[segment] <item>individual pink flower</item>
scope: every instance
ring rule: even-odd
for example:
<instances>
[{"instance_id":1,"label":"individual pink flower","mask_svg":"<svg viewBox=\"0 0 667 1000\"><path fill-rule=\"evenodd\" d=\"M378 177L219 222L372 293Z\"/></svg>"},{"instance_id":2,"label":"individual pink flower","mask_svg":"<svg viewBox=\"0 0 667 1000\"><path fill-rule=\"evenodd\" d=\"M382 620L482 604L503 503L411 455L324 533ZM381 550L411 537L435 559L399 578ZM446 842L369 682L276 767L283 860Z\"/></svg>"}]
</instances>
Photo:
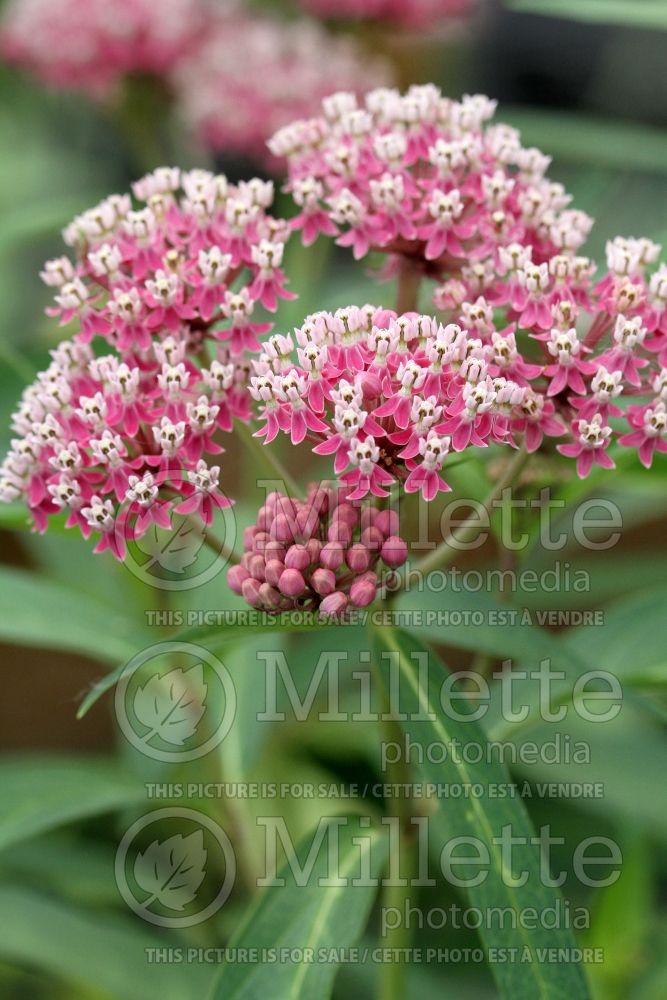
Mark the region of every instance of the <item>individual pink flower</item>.
<instances>
[{"instance_id":1,"label":"individual pink flower","mask_svg":"<svg viewBox=\"0 0 667 1000\"><path fill-rule=\"evenodd\" d=\"M300 0L302 7L307 11L322 17L352 20L370 20L385 23L394 23L402 27L420 30L435 27L442 23L446 23L451 19L470 16L477 6L475 0Z\"/></svg>"},{"instance_id":2,"label":"individual pink flower","mask_svg":"<svg viewBox=\"0 0 667 1000\"><path fill-rule=\"evenodd\" d=\"M637 447L639 459L645 467L650 469L655 451L667 452L667 411L664 399L659 399L640 406L629 407L627 418L630 425L633 430L619 438L619 443L626 447Z\"/></svg>"},{"instance_id":3,"label":"individual pink flower","mask_svg":"<svg viewBox=\"0 0 667 1000\"><path fill-rule=\"evenodd\" d=\"M573 433L577 440L572 443L560 444L556 446L560 453L566 456L577 460L577 473L582 478L586 478L590 472L594 463L606 469L612 469L616 466L606 450L611 440L612 432L611 426L604 426L601 415L597 414L589 421L577 420L573 423Z\"/></svg>"}]
</instances>

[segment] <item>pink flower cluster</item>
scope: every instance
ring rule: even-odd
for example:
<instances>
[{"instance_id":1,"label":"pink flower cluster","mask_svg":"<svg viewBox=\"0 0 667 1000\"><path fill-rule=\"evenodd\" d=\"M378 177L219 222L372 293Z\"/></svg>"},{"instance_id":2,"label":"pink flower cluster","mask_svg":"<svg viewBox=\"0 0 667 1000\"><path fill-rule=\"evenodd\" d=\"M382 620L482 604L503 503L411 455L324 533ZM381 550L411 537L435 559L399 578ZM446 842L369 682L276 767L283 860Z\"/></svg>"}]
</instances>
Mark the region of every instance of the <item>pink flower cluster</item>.
<instances>
[{"instance_id":1,"label":"pink flower cluster","mask_svg":"<svg viewBox=\"0 0 667 1000\"><path fill-rule=\"evenodd\" d=\"M476 5L476 0L301 0L301 6L306 10L321 17L336 19L359 20L369 20L392 23L411 28L421 29L438 26L442 22L452 18L470 15Z\"/></svg>"},{"instance_id":2,"label":"pink flower cluster","mask_svg":"<svg viewBox=\"0 0 667 1000\"><path fill-rule=\"evenodd\" d=\"M256 524L246 529L244 535L244 552L241 563L228 571L228 585L253 607L274 613L295 608L316 609L326 615L339 615L349 607L362 608L372 603L377 595L379 562L392 569L403 564L407 557L407 544L398 535L398 517L395 512L346 502L340 489L320 484L310 487L306 500L296 500L278 492L270 493L258 514Z\"/></svg>"},{"instance_id":3,"label":"pink flower cluster","mask_svg":"<svg viewBox=\"0 0 667 1000\"><path fill-rule=\"evenodd\" d=\"M402 282L429 278L440 282L433 299L444 324L411 314L386 320L366 309L313 318L297 336L300 353L293 375L317 401L298 422L316 442L316 450L325 451L340 430L323 412L336 408L337 376L345 370L364 412L353 436L369 453L363 464L372 474L358 472L361 459L349 442L337 455L336 466L359 489L380 493L402 467L395 458L406 459L409 473L429 430L455 450L496 440L514 443L523 435L528 451L536 450L544 437L569 432L572 440L558 447L565 456L576 458L579 475L587 476L593 464L612 467L608 449L615 434L608 421L623 414L615 400L638 398L625 411L631 430L618 438L621 445L638 448L640 460L648 466L655 451L666 451L667 265L653 269L661 248L647 239L616 239L607 246L607 272L595 283L595 265L579 252L593 224L586 214L569 207L570 195L545 176L550 160L537 149L522 147L517 129L490 122L496 105L483 95L452 102L431 86L411 87L404 96L392 89L370 92L361 108L351 94L340 93L325 99L320 119L296 122L274 135L272 149L289 157L289 188L300 211L292 221L307 245L322 232L351 247L357 259L376 249L389 255L385 275L397 273ZM264 385L267 439L279 428L294 431L278 388L272 396ZM438 414L426 425L408 414L415 396L420 407L430 399ZM275 359L262 357L257 375L272 380L286 375L275 370ZM425 477L424 495L444 488L441 478ZM318 351L316 376L304 350ZM420 422L420 445L409 433L414 419ZM378 392L375 377L381 364L385 373ZM394 444L404 446L404 434L409 448L397 456ZM413 363L422 370L418 376L406 368ZM419 471L406 488L421 482Z\"/></svg>"},{"instance_id":4,"label":"pink flower cluster","mask_svg":"<svg viewBox=\"0 0 667 1000\"><path fill-rule=\"evenodd\" d=\"M288 188L300 212L293 221L308 245L321 233L337 237L338 244L351 247L357 260L373 249L417 261L422 274L437 278L484 260L512 242L530 246L534 262L540 263L557 251L575 252L587 237L592 221L583 213L568 208L570 198L560 184L548 181L545 174L551 159L535 148L522 148L517 130L503 124L491 124L496 103L482 95L466 96L459 103L443 96L437 86L412 86L404 95L387 87L368 92L361 107L353 94L340 92L324 99L320 118L296 121L278 131L268 142L274 155L288 157Z\"/></svg>"},{"instance_id":5,"label":"pink flower cluster","mask_svg":"<svg viewBox=\"0 0 667 1000\"><path fill-rule=\"evenodd\" d=\"M219 16L200 45L177 66L173 74L173 85L181 117L207 147L224 152L234 151L275 167L275 159L267 157L266 138L295 118L315 114L324 96L342 86L356 94L388 81L390 77L389 68L381 59L364 54L353 38L330 34L319 24L304 19L289 21L233 10Z\"/></svg>"},{"instance_id":6,"label":"pink flower cluster","mask_svg":"<svg viewBox=\"0 0 667 1000\"><path fill-rule=\"evenodd\" d=\"M272 200L272 183L256 180L230 186L225 177L198 170L184 173L172 168L161 168L134 184L134 194L144 207L135 207L130 196L113 196L74 220L64 233L65 241L77 251L75 260L65 257L47 262L42 277L55 291L54 313L62 324L77 324L72 338L52 352L52 363L25 392L12 424L18 435L0 471L0 500L25 499L37 529L44 530L49 516L68 510L68 526L78 526L86 537L92 529L102 533L97 551L110 548L122 559L126 539L142 535L152 523L167 527L169 510L197 515L208 525L216 508L230 503L219 488L219 467L205 460L223 451L216 439L218 431L231 431L234 419L248 421L252 415L247 389L249 365L244 352L260 349L257 336L272 326L252 315L257 304L274 310L278 298L288 295L280 265L288 229L266 212ZM106 341L107 354L94 354L92 339Z\"/></svg>"},{"instance_id":7,"label":"pink flower cluster","mask_svg":"<svg viewBox=\"0 0 667 1000\"><path fill-rule=\"evenodd\" d=\"M48 84L56 87L80 89L102 96L125 75L136 73L163 76L197 39L203 29L207 5L200 0L114 0L113 4L106 0L10 0L3 14L3 25L0 31L0 50L5 59L30 70Z\"/></svg>"}]
</instances>

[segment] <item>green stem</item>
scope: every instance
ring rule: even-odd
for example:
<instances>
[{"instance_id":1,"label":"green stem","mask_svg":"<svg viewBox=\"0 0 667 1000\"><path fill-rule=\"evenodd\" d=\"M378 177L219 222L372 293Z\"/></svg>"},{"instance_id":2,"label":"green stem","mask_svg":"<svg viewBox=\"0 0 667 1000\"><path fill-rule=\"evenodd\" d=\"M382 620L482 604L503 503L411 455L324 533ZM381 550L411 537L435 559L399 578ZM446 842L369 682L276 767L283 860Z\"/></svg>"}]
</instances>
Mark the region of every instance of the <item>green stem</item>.
<instances>
[{"instance_id":1,"label":"green stem","mask_svg":"<svg viewBox=\"0 0 667 1000\"><path fill-rule=\"evenodd\" d=\"M412 569L422 576L437 569L442 569L449 565L457 555L458 550L454 547L452 543L463 543L471 540L479 529L479 521L478 517L472 517L463 522L447 536L439 546L418 562ZM503 490L513 482L528 458L525 446L522 446L507 465L505 470L492 489L482 502L482 506L488 509L502 494ZM396 590L410 590L404 578L404 585ZM383 597L385 592L381 591L379 596Z\"/></svg>"},{"instance_id":2,"label":"green stem","mask_svg":"<svg viewBox=\"0 0 667 1000\"><path fill-rule=\"evenodd\" d=\"M398 856L390 859L389 871L400 875L398 881L405 880L405 885L388 884L382 887L382 906L387 909L396 908L402 915L411 903L412 884L418 872L418 841L415 827L412 821L416 810L413 798L409 795L397 794L389 803L388 814L397 817L399 827ZM400 960L384 963L379 967L377 990L378 1000L403 1000L407 995L406 979L409 962L402 954ZM410 948L412 941L412 929L402 919L397 926L389 929L380 945L395 952L400 952ZM411 765L401 757L397 762L387 762L386 773L382 778L391 786L406 788L412 785L413 775ZM402 746L404 741L404 733L399 721L392 717L384 717L383 724L386 741ZM383 717L389 714L389 702L387 692L378 667L377 678L383 706ZM392 847L397 843L392 839Z\"/></svg>"},{"instance_id":3,"label":"green stem","mask_svg":"<svg viewBox=\"0 0 667 1000\"><path fill-rule=\"evenodd\" d=\"M208 529L203 533L201 523L198 519L192 518L189 521L202 537L203 544L219 555L225 557L229 563L234 564L239 563L239 558L231 546L229 546Z\"/></svg>"},{"instance_id":4,"label":"green stem","mask_svg":"<svg viewBox=\"0 0 667 1000\"><path fill-rule=\"evenodd\" d=\"M281 481L289 495L297 497L302 496L302 491L297 482L282 464L273 449L261 444L259 440L253 436L251 427L239 420L235 426L235 430L249 451L258 458L264 467L268 466L277 479Z\"/></svg>"}]
</instances>

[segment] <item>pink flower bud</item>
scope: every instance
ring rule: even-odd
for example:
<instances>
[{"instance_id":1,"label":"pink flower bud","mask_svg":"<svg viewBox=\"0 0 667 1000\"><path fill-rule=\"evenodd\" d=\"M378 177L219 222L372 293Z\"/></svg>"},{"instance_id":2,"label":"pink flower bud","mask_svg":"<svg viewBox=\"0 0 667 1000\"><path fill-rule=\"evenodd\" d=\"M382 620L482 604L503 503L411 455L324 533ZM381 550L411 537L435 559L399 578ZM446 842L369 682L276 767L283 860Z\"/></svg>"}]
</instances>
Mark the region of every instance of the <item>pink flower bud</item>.
<instances>
[{"instance_id":1,"label":"pink flower bud","mask_svg":"<svg viewBox=\"0 0 667 1000\"><path fill-rule=\"evenodd\" d=\"M287 551L284 562L286 568L290 569L303 570L307 568L311 561L309 552L306 546L299 544L293 544Z\"/></svg>"},{"instance_id":2,"label":"pink flower bud","mask_svg":"<svg viewBox=\"0 0 667 1000\"><path fill-rule=\"evenodd\" d=\"M256 521L257 528L261 530L268 531L274 518L274 511L269 509L265 504L259 509Z\"/></svg>"},{"instance_id":3,"label":"pink flower bud","mask_svg":"<svg viewBox=\"0 0 667 1000\"><path fill-rule=\"evenodd\" d=\"M399 527L399 517L396 511L387 509L377 512L374 524L382 533L386 537L397 534Z\"/></svg>"},{"instance_id":4,"label":"pink flower bud","mask_svg":"<svg viewBox=\"0 0 667 1000\"><path fill-rule=\"evenodd\" d=\"M252 543L252 548L255 553L264 555L266 544L269 539L269 534L265 531L257 531Z\"/></svg>"},{"instance_id":5,"label":"pink flower bud","mask_svg":"<svg viewBox=\"0 0 667 1000\"><path fill-rule=\"evenodd\" d=\"M279 608L283 601L281 593L273 586L271 586L267 581L261 584L259 591L259 596L263 606L272 609Z\"/></svg>"},{"instance_id":6,"label":"pink flower bud","mask_svg":"<svg viewBox=\"0 0 667 1000\"><path fill-rule=\"evenodd\" d=\"M284 543L270 539L265 545L263 554L268 562L271 559L278 559L283 560L285 553L285 547Z\"/></svg>"},{"instance_id":7,"label":"pink flower bud","mask_svg":"<svg viewBox=\"0 0 667 1000\"><path fill-rule=\"evenodd\" d=\"M255 535L257 531L257 527L253 524L252 526L246 527L243 532L243 545L244 549L251 549Z\"/></svg>"},{"instance_id":8,"label":"pink flower bud","mask_svg":"<svg viewBox=\"0 0 667 1000\"><path fill-rule=\"evenodd\" d=\"M359 608L366 607L374 601L377 594L377 578L375 573L370 572L365 574L353 583L350 589L350 599L353 605Z\"/></svg>"},{"instance_id":9,"label":"pink flower bud","mask_svg":"<svg viewBox=\"0 0 667 1000\"><path fill-rule=\"evenodd\" d=\"M242 585L245 580L249 579L249 572L241 565L235 565L230 568L227 574L227 582L232 592L240 596L242 593Z\"/></svg>"},{"instance_id":10,"label":"pink flower bud","mask_svg":"<svg viewBox=\"0 0 667 1000\"><path fill-rule=\"evenodd\" d=\"M289 542L293 541L296 528L295 521L282 514L277 514L270 528L270 535L272 539L280 541Z\"/></svg>"},{"instance_id":11,"label":"pink flower bud","mask_svg":"<svg viewBox=\"0 0 667 1000\"><path fill-rule=\"evenodd\" d=\"M254 555L249 559L248 569L250 576L258 580L263 581L264 579L265 565L265 560L263 556L259 555Z\"/></svg>"},{"instance_id":12,"label":"pink flower bud","mask_svg":"<svg viewBox=\"0 0 667 1000\"><path fill-rule=\"evenodd\" d=\"M337 542L344 546L349 545L352 539L353 531L351 526L344 521L335 518L329 526L327 533L328 542Z\"/></svg>"},{"instance_id":13,"label":"pink flower bud","mask_svg":"<svg viewBox=\"0 0 667 1000\"><path fill-rule=\"evenodd\" d=\"M324 545L320 554L320 561L323 567L336 571L342 565L344 558L344 552L343 547L339 542L331 541Z\"/></svg>"},{"instance_id":14,"label":"pink flower bud","mask_svg":"<svg viewBox=\"0 0 667 1000\"><path fill-rule=\"evenodd\" d=\"M373 526L377 517L379 512L371 506L365 504L361 510L360 523L361 530L363 531L369 527Z\"/></svg>"},{"instance_id":15,"label":"pink flower bud","mask_svg":"<svg viewBox=\"0 0 667 1000\"><path fill-rule=\"evenodd\" d=\"M310 579L310 584L313 590L319 595L324 596L332 594L336 586L336 575L330 570L322 568L318 568L312 575Z\"/></svg>"},{"instance_id":16,"label":"pink flower bud","mask_svg":"<svg viewBox=\"0 0 667 1000\"><path fill-rule=\"evenodd\" d=\"M313 564L319 562L322 549L322 544L319 539L313 538L310 538L306 545L308 551L310 564Z\"/></svg>"},{"instance_id":17,"label":"pink flower bud","mask_svg":"<svg viewBox=\"0 0 667 1000\"><path fill-rule=\"evenodd\" d=\"M242 584L242 595L248 604L252 607L257 608L261 606L260 583L256 580L252 578L247 578Z\"/></svg>"},{"instance_id":18,"label":"pink flower bud","mask_svg":"<svg viewBox=\"0 0 667 1000\"><path fill-rule=\"evenodd\" d=\"M349 568L356 573L361 573L367 570L370 564L370 551L362 544L358 543L351 546L347 551L345 556L345 560Z\"/></svg>"},{"instance_id":19,"label":"pink flower bud","mask_svg":"<svg viewBox=\"0 0 667 1000\"><path fill-rule=\"evenodd\" d=\"M381 551L381 558L386 565L393 568L399 567L404 564L408 556L408 548L406 542L398 536L392 535L383 543Z\"/></svg>"},{"instance_id":20,"label":"pink flower bud","mask_svg":"<svg viewBox=\"0 0 667 1000\"><path fill-rule=\"evenodd\" d=\"M323 615L339 615L345 610L348 604L348 597L340 591L337 591L324 598L320 605L319 611Z\"/></svg>"},{"instance_id":21,"label":"pink flower bud","mask_svg":"<svg viewBox=\"0 0 667 1000\"><path fill-rule=\"evenodd\" d=\"M380 549L385 539L379 528L374 525L365 529L361 534L360 540L363 545L373 552L378 552Z\"/></svg>"},{"instance_id":22,"label":"pink flower bud","mask_svg":"<svg viewBox=\"0 0 667 1000\"><path fill-rule=\"evenodd\" d=\"M359 522L359 513L358 509L348 503L340 503L333 518L346 523L352 528L356 527Z\"/></svg>"},{"instance_id":23,"label":"pink flower bud","mask_svg":"<svg viewBox=\"0 0 667 1000\"><path fill-rule=\"evenodd\" d=\"M273 586L278 586L280 578L285 568L284 563L278 559L271 559L266 562L264 573L264 577L267 583Z\"/></svg>"},{"instance_id":24,"label":"pink flower bud","mask_svg":"<svg viewBox=\"0 0 667 1000\"><path fill-rule=\"evenodd\" d=\"M281 593L288 597L294 598L302 595L306 588L305 580L300 572L295 569L285 569L280 577L278 585Z\"/></svg>"}]
</instances>

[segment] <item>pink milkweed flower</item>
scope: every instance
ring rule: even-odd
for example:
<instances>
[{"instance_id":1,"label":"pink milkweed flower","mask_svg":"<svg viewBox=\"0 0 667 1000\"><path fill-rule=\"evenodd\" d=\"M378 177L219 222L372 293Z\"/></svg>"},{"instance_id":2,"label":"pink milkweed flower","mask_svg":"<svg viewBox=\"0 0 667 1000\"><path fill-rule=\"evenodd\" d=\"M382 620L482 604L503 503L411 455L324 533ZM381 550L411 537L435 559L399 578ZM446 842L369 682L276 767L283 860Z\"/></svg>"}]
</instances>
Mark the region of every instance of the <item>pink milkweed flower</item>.
<instances>
[{"instance_id":1,"label":"pink milkweed flower","mask_svg":"<svg viewBox=\"0 0 667 1000\"><path fill-rule=\"evenodd\" d=\"M612 436L612 429L604 424L601 416L597 413L590 421L582 420L574 420L572 427L573 432L578 438L577 442L557 445L557 450L563 455L577 459L577 472L580 478L587 478L594 463L606 469L615 469L615 464L606 451Z\"/></svg>"},{"instance_id":2,"label":"pink milkweed flower","mask_svg":"<svg viewBox=\"0 0 667 1000\"><path fill-rule=\"evenodd\" d=\"M629 319L620 314L616 320L613 336L613 346L604 354L600 360L605 362L611 371L620 371L624 379L634 386L641 386L640 370L648 365L648 360L637 356L637 349L643 342L647 332L639 316Z\"/></svg>"},{"instance_id":3,"label":"pink milkweed flower","mask_svg":"<svg viewBox=\"0 0 667 1000\"><path fill-rule=\"evenodd\" d=\"M554 363L546 366L544 370L545 375L551 379L546 395L553 396L568 388L575 392L583 395L587 390L582 376L594 374L595 364L582 360L581 355L585 349L580 342L574 329L563 331L554 328L549 335L549 339L546 346L549 354L556 359Z\"/></svg>"},{"instance_id":4,"label":"pink milkweed flower","mask_svg":"<svg viewBox=\"0 0 667 1000\"><path fill-rule=\"evenodd\" d=\"M421 491L425 501L432 501L440 491L448 491L452 488L445 482L439 474L450 446L450 439L446 437L440 437L435 430L430 430L427 435L419 441L419 452L422 457L421 464L410 463L414 466L405 480L404 487L407 492Z\"/></svg>"},{"instance_id":5,"label":"pink milkweed flower","mask_svg":"<svg viewBox=\"0 0 667 1000\"><path fill-rule=\"evenodd\" d=\"M220 466L208 467L205 461L200 459L193 470L187 471L187 477L192 489L191 494L174 508L177 513L188 514L198 513L205 526L210 526L216 509L223 509L232 505L233 501L226 497L219 489Z\"/></svg>"},{"instance_id":6,"label":"pink milkweed flower","mask_svg":"<svg viewBox=\"0 0 667 1000\"><path fill-rule=\"evenodd\" d=\"M626 447L634 447L638 448L639 459L646 468L651 468L654 452L667 452L667 409L663 399L657 399L651 403L641 406L634 406L629 408L627 416L628 421L633 430L619 438L619 443Z\"/></svg>"},{"instance_id":7,"label":"pink milkweed flower","mask_svg":"<svg viewBox=\"0 0 667 1000\"><path fill-rule=\"evenodd\" d=\"M376 497L385 497L389 495L385 487L391 485L394 477L384 468L378 464L380 460L380 449L373 438L369 436L363 441L355 437L350 443L348 454L349 462L355 467L340 478L347 486L352 488L348 494L348 498L352 500L363 499L369 492Z\"/></svg>"}]
</instances>

